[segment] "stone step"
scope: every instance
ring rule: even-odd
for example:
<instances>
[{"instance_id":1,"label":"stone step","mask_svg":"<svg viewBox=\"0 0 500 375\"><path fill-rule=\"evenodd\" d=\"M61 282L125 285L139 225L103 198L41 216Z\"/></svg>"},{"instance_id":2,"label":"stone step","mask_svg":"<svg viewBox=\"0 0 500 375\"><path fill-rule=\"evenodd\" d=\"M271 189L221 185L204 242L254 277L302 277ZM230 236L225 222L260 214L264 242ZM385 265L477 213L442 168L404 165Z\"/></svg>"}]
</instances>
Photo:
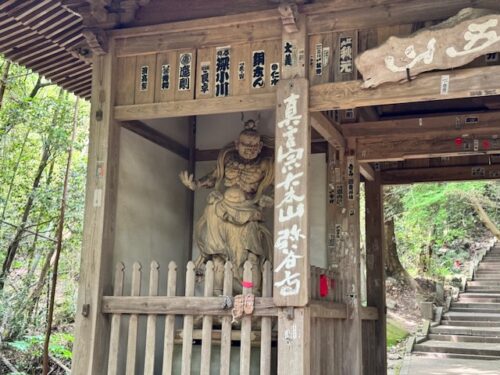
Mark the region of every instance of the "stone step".
<instances>
[{"instance_id":1,"label":"stone step","mask_svg":"<svg viewBox=\"0 0 500 375\"><path fill-rule=\"evenodd\" d=\"M478 313L449 311L442 316L442 320L455 321L455 320L462 321L500 321L500 313L486 313L484 312Z\"/></svg>"},{"instance_id":2,"label":"stone step","mask_svg":"<svg viewBox=\"0 0 500 375\"><path fill-rule=\"evenodd\" d=\"M494 263L482 262L478 265L477 270L489 270L500 271L500 263Z\"/></svg>"},{"instance_id":3,"label":"stone step","mask_svg":"<svg viewBox=\"0 0 500 375\"><path fill-rule=\"evenodd\" d=\"M466 335L442 334L437 334L431 333L427 336L429 340L445 341L454 342L477 342L496 343L500 343L500 337L490 337Z\"/></svg>"},{"instance_id":4,"label":"stone step","mask_svg":"<svg viewBox=\"0 0 500 375\"><path fill-rule=\"evenodd\" d=\"M500 311L500 303L479 303L469 302L471 303L465 302L454 302L450 305L452 309L456 307L461 308L477 308L479 309L483 308L492 309L496 309Z\"/></svg>"},{"instance_id":5,"label":"stone step","mask_svg":"<svg viewBox=\"0 0 500 375\"><path fill-rule=\"evenodd\" d=\"M468 281L467 283L467 287L474 286L498 286L500 289L500 279L498 280L476 280Z\"/></svg>"},{"instance_id":6,"label":"stone step","mask_svg":"<svg viewBox=\"0 0 500 375\"><path fill-rule=\"evenodd\" d=\"M430 328L430 333L436 334L457 335L463 335L485 337L500 337L500 327L471 327L463 326L443 325L438 326Z\"/></svg>"},{"instance_id":7,"label":"stone step","mask_svg":"<svg viewBox=\"0 0 500 375\"><path fill-rule=\"evenodd\" d=\"M454 307L450 309L450 312L457 312L476 313L500 313L500 309L494 308L493 309L487 308L460 308Z\"/></svg>"},{"instance_id":8,"label":"stone step","mask_svg":"<svg viewBox=\"0 0 500 375\"><path fill-rule=\"evenodd\" d=\"M429 340L413 346L415 351L423 352L444 353L489 356L496 356L500 360L500 343L489 343L467 342L449 342L437 340Z\"/></svg>"},{"instance_id":9,"label":"stone step","mask_svg":"<svg viewBox=\"0 0 500 375\"><path fill-rule=\"evenodd\" d=\"M447 359L445 358L454 359L477 360L483 360L494 361L500 359L496 356L483 356L463 354L448 353L426 352L414 352L411 354L421 357L436 359ZM468 374L460 374L463 375L471 375L470 373Z\"/></svg>"},{"instance_id":10,"label":"stone step","mask_svg":"<svg viewBox=\"0 0 500 375\"><path fill-rule=\"evenodd\" d=\"M441 320L441 325L457 326L468 327L487 327L500 328L500 321L478 321L458 320Z\"/></svg>"},{"instance_id":11,"label":"stone step","mask_svg":"<svg viewBox=\"0 0 500 375\"><path fill-rule=\"evenodd\" d=\"M468 292L464 292L466 293L461 293L459 296L459 301L462 302L489 302L500 303L500 294L496 293L486 293Z\"/></svg>"},{"instance_id":12,"label":"stone step","mask_svg":"<svg viewBox=\"0 0 500 375\"><path fill-rule=\"evenodd\" d=\"M485 280L492 281L496 281L500 280L500 275L494 274L476 274L473 280L474 281L481 281Z\"/></svg>"},{"instance_id":13,"label":"stone step","mask_svg":"<svg viewBox=\"0 0 500 375\"><path fill-rule=\"evenodd\" d=\"M491 287L485 286L470 286L472 287L467 287L466 290L468 292L472 292L489 293L493 293L497 294L500 293L500 291L499 287L495 286L489 286Z\"/></svg>"},{"instance_id":14,"label":"stone step","mask_svg":"<svg viewBox=\"0 0 500 375\"><path fill-rule=\"evenodd\" d=\"M478 285L472 285L469 283L467 283L467 287L466 285L467 290L471 289L480 289L493 290L497 290L499 294L500 292L500 287L499 285L491 284L483 284L485 283Z\"/></svg>"}]
</instances>

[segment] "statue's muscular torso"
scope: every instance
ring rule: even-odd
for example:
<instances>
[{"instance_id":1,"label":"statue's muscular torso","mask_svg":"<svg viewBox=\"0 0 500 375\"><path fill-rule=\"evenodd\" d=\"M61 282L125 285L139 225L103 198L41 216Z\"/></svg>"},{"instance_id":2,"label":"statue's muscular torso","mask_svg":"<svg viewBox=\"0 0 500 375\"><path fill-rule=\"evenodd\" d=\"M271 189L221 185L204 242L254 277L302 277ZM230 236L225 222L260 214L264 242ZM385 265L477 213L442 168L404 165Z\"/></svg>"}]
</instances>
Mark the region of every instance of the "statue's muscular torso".
<instances>
[{"instance_id":1,"label":"statue's muscular torso","mask_svg":"<svg viewBox=\"0 0 500 375\"><path fill-rule=\"evenodd\" d=\"M252 195L256 193L260 183L264 178L270 165L269 161L259 158L250 162L244 162L239 159L237 155L231 154L227 157L225 164L225 171L224 186L228 188L239 188L248 195Z\"/></svg>"},{"instance_id":2,"label":"statue's muscular torso","mask_svg":"<svg viewBox=\"0 0 500 375\"><path fill-rule=\"evenodd\" d=\"M263 158L259 157L251 161L243 161L236 152L231 152L226 157L224 163L224 176L223 183L226 188L237 188L244 192L247 198L250 199L254 196L258 189L260 184L273 167L271 159L265 157ZM200 181L204 187L214 187L216 180L216 174L214 170L213 172L201 179Z\"/></svg>"}]
</instances>

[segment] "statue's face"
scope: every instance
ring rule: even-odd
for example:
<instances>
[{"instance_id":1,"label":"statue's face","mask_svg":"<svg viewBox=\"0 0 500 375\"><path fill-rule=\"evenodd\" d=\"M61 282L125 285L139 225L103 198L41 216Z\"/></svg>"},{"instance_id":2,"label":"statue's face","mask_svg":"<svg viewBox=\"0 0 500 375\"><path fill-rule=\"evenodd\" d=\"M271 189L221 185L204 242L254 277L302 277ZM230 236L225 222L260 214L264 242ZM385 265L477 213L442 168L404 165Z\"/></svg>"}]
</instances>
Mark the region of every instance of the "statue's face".
<instances>
[{"instance_id":1,"label":"statue's face","mask_svg":"<svg viewBox=\"0 0 500 375\"><path fill-rule=\"evenodd\" d=\"M262 143L259 136L250 135L246 134L241 134L238 141L236 143L236 147L241 158L248 160L252 160L256 158L259 154L262 148Z\"/></svg>"}]
</instances>

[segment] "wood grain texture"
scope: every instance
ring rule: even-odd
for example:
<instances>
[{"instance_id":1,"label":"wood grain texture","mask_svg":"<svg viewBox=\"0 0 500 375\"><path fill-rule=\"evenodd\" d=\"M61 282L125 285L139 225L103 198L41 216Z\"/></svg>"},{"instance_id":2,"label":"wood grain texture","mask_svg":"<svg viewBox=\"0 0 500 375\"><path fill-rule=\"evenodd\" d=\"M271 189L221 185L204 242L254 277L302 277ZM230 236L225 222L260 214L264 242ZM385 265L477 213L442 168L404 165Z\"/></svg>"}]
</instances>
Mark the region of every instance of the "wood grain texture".
<instances>
[{"instance_id":1,"label":"wood grain texture","mask_svg":"<svg viewBox=\"0 0 500 375\"><path fill-rule=\"evenodd\" d=\"M250 375L251 351L251 325L252 317L245 314L241 321L241 331L240 354L240 366L239 375ZM244 265L243 278L244 282L249 282L249 285L252 285L253 278L253 274L252 270L253 266L249 261L246 261ZM252 294L252 287L243 287L243 296L246 296Z\"/></svg>"},{"instance_id":2,"label":"wood grain texture","mask_svg":"<svg viewBox=\"0 0 500 375\"><path fill-rule=\"evenodd\" d=\"M115 107L115 118L125 121L132 120L139 120L156 119L176 117L229 113L249 111L267 110L275 108L276 96L273 92L266 94L235 96L193 100L186 100L175 102L135 105L119 106Z\"/></svg>"},{"instance_id":3,"label":"wood grain texture","mask_svg":"<svg viewBox=\"0 0 500 375\"><path fill-rule=\"evenodd\" d=\"M111 51L108 55L96 57L93 62L93 97L91 105L88 170L86 187L84 229L75 328L76 335L73 350L75 356L72 363L72 373L77 375L84 374L92 375L100 372L107 368L107 362L110 322L101 312L102 295L112 295L112 260L111 251L114 247L116 205L120 141L120 127L113 117L113 106L115 102L116 63ZM90 308L87 316L82 315L82 309L86 304ZM98 167L104 169L104 174L97 173ZM103 113L102 119L95 115L99 112ZM113 51L114 47L111 41L109 48Z\"/></svg>"},{"instance_id":4,"label":"wood grain texture","mask_svg":"<svg viewBox=\"0 0 500 375\"><path fill-rule=\"evenodd\" d=\"M457 181L467 181L491 179L500 179L500 164L495 164L491 165L485 164L477 164L466 166L453 166L409 169L389 170L381 172L382 183L385 185L402 184L406 184L422 182L434 182Z\"/></svg>"},{"instance_id":5,"label":"wood grain texture","mask_svg":"<svg viewBox=\"0 0 500 375\"><path fill-rule=\"evenodd\" d=\"M439 70L447 70L465 65L471 62L479 56L500 51L500 27L499 23L500 15L475 9L468 8L463 10L453 17L440 24L424 30L405 38L392 36L383 44L376 48L363 52L356 60L356 66L364 80L363 88L375 87L387 82L397 82L405 80L409 77L413 78L426 71Z\"/></svg>"},{"instance_id":6,"label":"wood grain texture","mask_svg":"<svg viewBox=\"0 0 500 375\"><path fill-rule=\"evenodd\" d=\"M287 263L288 255L276 245L274 252L274 286L273 297L277 306L306 306L309 299L309 252L307 239L309 234L308 211L308 160L310 156L310 140L309 117L307 108L308 98L308 80L301 78L280 81L278 86L277 101L276 124L285 121L287 105L293 108L293 104L288 105L285 101L291 98L296 98L297 115L301 115L300 126L276 126L275 138L277 157L275 168L275 207L274 236L276 240L281 236L292 246L291 236L285 234L295 225L300 231L301 235L294 242L296 256L291 263ZM280 152L284 154L290 152L287 147L282 146L287 144L286 133L291 128L297 131L294 136L294 149L302 149L303 152L298 154L297 161L290 170L285 166L286 161L280 160ZM295 196L302 197L303 202L289 201L285 200L287 192L291 189L286 186L291 186ZM287 176L299 176L294 178L294 186L286 182ZM287 280L291 275L295 275L292 280Z\"/></svg>"},{"instance_id":7,"label":"wood grain texture","mask_svg":"<svg viewBox=\"0 0 500 375\"><path fill-rule=\"evenodd\" d=\"M220 375L230 375L231 346L232 326L232 316L225 316L222 318L221 337L220 360ZM233 267L231 262L226 262L224 268L224 279L223 294L226 296L232 296L233 292Z\"/></svg>"},{"instance_id":8,"label":"wood grain texture","mask_svg":"<svg viewBox=\"0 0 500 375\"><path fill-rule=\"evenodd\" d=\"M359 150L359 158L360 162L366 162L395 161L409 159L418 159L436 157L448 157L474 155L489 155L500 154L500 143L491 136L486 136L475 138L471 137L461 138L458 144L456 138L426 138L402 140L381 140L359 139L357 143Z\"/></svg>"},{"instance_id":9,"label":"wood grain texture","mask_svg":"<svg viewBox=\"0 0 500 375\"><path fill-rule=\"evenodd\" d=\"M203 317L202 336L201 358L200 363L200 375L210 375L211 352L212 346L212 329L213 317L207 315ZM212 261L208 261L205 266L204 291L204 297L212 297L214 290L214 265Z\"/></svg>"},{"instance_id":10,"label":"wood grain texture","mask_svg":"<svg viewBox=\"0 0 500 375\"><path fill-rule=\"evenodd\" d=\"M385 305L385 263L383 247L384 233L383 196L381 181L380 172L376 172L374 181L369 181L365 182L365 212L366 256L367 304L376 308L377 316L378 319L371 322L363 322L363 352L364 374L369 375L383 375L387 373L386 327Z\"/></svg>"},{"instance_id":11,"label":"wood grain texture","mask_svg":"<svg viewBox=\"0 0 500 375\"><path fill-rule=\"evenodd\" d=\"M193 336L193 315L185 315L183 325L182 359L181 372L182 375L191 375L191 368ZM195 282L195 268L194 263L190 261L187 266L186 279L185 296L190 297L194 296ZM195 310L191 313L194 314Z\"/></svg>"},{"instance_id":12,"label":"wood grain texture","mask_svg":"<svg viewBox=\"0 0 500 375\"><path fill-rule=\"evenodd\" d=\"M144 375L153 375L155 366L155 355L156 333L156 314L149 314L147 318L146 338L145 355L144 371ZM149 295L150 296L158 296L159 278L159 265L157 261L152 261L150 267Z\"/></svg>"},{"instance_id":13,"label":"wood grain texture","mask_svg":"<svg viewBox=\"0 0 500 375\"><path fill-rule=\"evenodd\" d=\"M127 344L126 367L126 375L132 375L136 373L137 353L137 345L138 323L138 314L132 314L129 318L128 333ZM141 265L137 262L133 264L132 279L132 283L131 296L139 296L141 288Z\"/></svg>"},{"instance_id":14,"label":"wood grain texture","mask_svg":"<svg viewBox=\"0 0 500 375\"><path fill-rule=\"evenodd\" d=\"M313 112L337 109L347 109L366 106L441 100L498 95L500 91L500 66L485 67L457 70L448 72L426 73L412 81L401 84L387 83L375 89L363 89L360 81L338 82L318 85L310 88L310 110ZM449 89L446 95L441 94L441 83L443 74L449 76Z\"/></svg>"},{"instance_id":15,"label":"wood grain texture","mask_svg":"<svg viewBox=\"0 0 500 375\"><path fill-rule=\"evenodd\" d=\"M175 315L167 315L165 318L164 345L164 352L162 371L162 375L172 375L173 360L174 342L175 319ZM167 289L167 296L171 297L176 295L177 267L175 263L171 261L168 266Z\"/></svg>"},{"instance_id":16,"label":"wood grain texture","mask_svg":"<svg viewBox=\"0 0 500 375\"><path fill-rule=\"evenodd\" d=\"M500 133L500 111L488 111L484 112L458 113L456 114L433 116L421 116L391 120L362 122L347 124L342 124L342 134L347 138L377 138L382 140L393 139L403 139L423 137L440 136L459 137L465 134L474 136L477 135L494 135Z\"/></svg>"},{"instance_id":17,"label":"wood grain texture","mask_svg":"<svg viewBox=\"0 0 500 375\"><path fill-rule=\"evenodd\" d=\"M121 314L113 314L112 318L111 327L109 350L108 361L108 368L107 375L117 375L118 373L119 344L120 334ZM124 272L125 267L123 263L119 262L115 268L114 291L113 296L122 296L123 292L123 288Z\"/></svg>"},{"instance_id":18,"label":"wood grain texture","mask_svg":"<svg viewBox=\"0 0 500 375\"><path fill-rule=\"evenodd\" d=\"M272 317L263 317L261 323L261 333L260 352L261 356L260 361L260 375L270 375L272 370L272 354L271 350L272 342ZM263 268L262 293L262 297L272 297L272 291L273 287L272 282L272 267L270 261L265 261Z\"/></svg>"}]
</instances>

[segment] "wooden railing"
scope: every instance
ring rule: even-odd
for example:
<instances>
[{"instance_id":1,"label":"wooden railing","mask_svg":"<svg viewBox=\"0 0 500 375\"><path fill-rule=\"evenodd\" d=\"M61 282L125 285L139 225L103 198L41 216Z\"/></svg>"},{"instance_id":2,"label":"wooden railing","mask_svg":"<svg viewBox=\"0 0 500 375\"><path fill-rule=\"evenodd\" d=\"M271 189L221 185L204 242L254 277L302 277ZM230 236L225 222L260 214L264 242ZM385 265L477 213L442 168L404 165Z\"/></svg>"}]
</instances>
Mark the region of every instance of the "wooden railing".
<instances>
[{"instance_id":1,"label":"wooden railing","mask_svg":"<svg viewBox=\"0 0 500 375\"><path fill-rule=\"evenodd\" d=\"M183 296L177 295L177 265L172 261L168 267L166 295L159 295L160 266L155 260L150 264L148 294L141 296L141 283L146 276L139 263L134 263L131 272L131 288L127 296L124 292L125 268L122 262L116 266L114 295L102 297L102 312L111 315L111 328L108 361L108 374L157 374L160 367L163 375L174 373L174 361L181 374L199 373L193 360L193 341L198 346L201 341L199 374L209 374L212 363L212 351L215 346L220 346L220 374L227 375L231 374L231 356L236 355L239 346L239 374L251 374L250 363L257 363L250 356L259 355L260 374L267 375L275 372L276 361L272 361L272 346L276 341L276 333L273 329L273 318L278 316L278 308L274 305L272 295L272 269L269 261L264 264L262 272L262 297L255 297L253 314L243 316L234 327L232 313L234 276L232 263L226 263L224 269L223 296L214 296L214 266L211 261L206 264L203 279L203 296L195 296L196 273L193 261L187 264L185 280L185 291ZM334 302L334 285L329 284L328 293L320 293L320 279L326 277L330 284L334 275L329 271L316 267L311 267L310 309L315 340L328 332L328 336L333 335L333 330L339 319L347 319L346 305ZM244 266L244 280L243 295L252 294L252 265L248 261ZM361 313L364 320L378 319L377 311L374 307L363 307ZM330 357L332 346L321 350L322 355L316 354L314 362L323 361ZM146 327L144 348L139 336L141 320L145 320ZM157 328L157 318L165 321L163 332ZM162 350L155 348L160 342L163 346ZM233 372L237 360L233 357ZM126 343L120 342L126 337ZM253 351L251 346L259 348Z\"/></svg>"},{"instance_id":2,"label":"wooden railing","mask_svg":"<svg viewBox=\"0 0 500 375\"><path fill-rule=\"evenodd\" d=\"M119 263L116 268L114 296L103 297L102 312L112 315L108 363L108 374L119 374L125 368L125 374L133 374L137 371L146 374L157 373L160 358L155 355L159 336L163 333L163 347L162 374L173 374L174 347L182 344L181 373L185 375L192 374L193 341L201 340L200 374L209 374L212 360L212 345L220 345L220 374L228 375L230 371L232 341L238 341L240 349L240 374L250 374L250 360L252 344L260 347L260 374L270 374L272 370L271 354L273 317L278 315L272 299L272 271L269 261L264 264L262 276L262 297L256 297L253 314L242 316L238 329L233 329L232 323L233 271L231 263L225 263L224 273L223 296L213 296L214 278L214 266L211 261L206 264L204 276L204 296L195 296L195 265L191 262L187 264L185 291L184 296L176 296L177 274L177 265L172 261L168 267L167 296L159 296L159 263L152 261L149 278L149 293L145 296L140 294L143 275L140 263L134 263L132 270L131 293L126 297L123 292L125 269L123 263ZM141 315L146 316L146 340L144 352L144 368L138 371L138 322ZM248 261L244 266L244 280L249 282L245 286L250 286L252 281L252 266ZM165 325L164 332L158 332L156 321L158 316L165 316ZM120 343L120 337L126 336L127 340L126 351ZM182 316L182 329L175 329L181 325L175 321L176 316ZM243 295L252 293L252 287L243 287ZM216 318L221 329L213 330L214 318ZM201 320L201 330L195 325ZM128 325L123 315L129 316Z\"/></svg>"}]
</instances>

